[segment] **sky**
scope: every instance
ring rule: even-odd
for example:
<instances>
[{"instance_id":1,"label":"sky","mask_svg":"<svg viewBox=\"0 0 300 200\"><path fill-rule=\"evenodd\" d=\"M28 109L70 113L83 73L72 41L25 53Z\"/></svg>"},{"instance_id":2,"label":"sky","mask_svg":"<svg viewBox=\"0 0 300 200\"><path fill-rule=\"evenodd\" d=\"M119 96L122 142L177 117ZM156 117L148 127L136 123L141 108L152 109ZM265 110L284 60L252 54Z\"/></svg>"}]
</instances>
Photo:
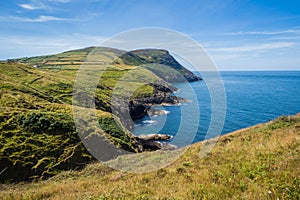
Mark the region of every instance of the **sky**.
<instances>
[{"instance_id":1,"label":"sky","mask_svg":"<svg viewBox=\"0 0 300 200\"><path fill-rule=\"evenodd\" d=\"M136 28L153 27L166 28L180 32L190 37L204 47L210 57L220 70L300 70L300 0L197 0L153 0L149 1L141 0L137 1L129 0L19 0L1 1L0 3L0 59L5 59L30 56L53 54L68 50L91 46L98 46L106 39L121 32Z\"/></svg>"}]
</instances>

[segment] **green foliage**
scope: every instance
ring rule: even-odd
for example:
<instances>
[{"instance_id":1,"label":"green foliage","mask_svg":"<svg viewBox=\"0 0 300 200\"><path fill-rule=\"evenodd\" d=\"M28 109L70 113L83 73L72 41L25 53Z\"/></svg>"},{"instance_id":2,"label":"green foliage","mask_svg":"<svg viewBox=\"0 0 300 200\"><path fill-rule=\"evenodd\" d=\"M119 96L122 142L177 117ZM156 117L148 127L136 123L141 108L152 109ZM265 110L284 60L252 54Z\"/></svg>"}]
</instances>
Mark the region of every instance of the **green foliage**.
<instances>
[{"instance_id":1,"label":"green foliage","mask_svg":"<svg viewBox=\"0 0 300 200\"><path fill-rule=\"evenodd\" d=\"M129 52L125 54L124 54L120 57L123 61L125 64L130 65L138 66L144 64L148 62L144 59L130 52Z\"/></svg>"},{"instance_id":2,"label":"green foliage","mask_svg":"<svg viewBox=\"0 0 300 200\"><path fill-rule=\"evenodd\" d=\"M73 120L70 114L35 110L29 110L25 112L11 113L3 113L0 117L0 137L1 141L0 148L0 156L1 160L0 167L1 170L7 168L5 172L0 178L0 181L14 181L34 179L36 178L52 176L63 170L82 168L84 164L94 160L83 146L75 129ZM113 118L107 117L100 117L99 122L102 129L108 134L111 141L121 148L135 152L127 133L118 126Z\"/></svg>"},{"instance_id":3,"label":"green foliage","mask_svg":"<svg viewBox=\"0 0 300 200\"><path fill-rule=\"evenodd\" d=\"M17 63L12 62L10 63L0 63L0 69L1 73L0 78L1 83L0 88L0 105L1 109L0 114L0 170L5 169L0 177L0 181L14 181L29 180L39 178L43 178L57 174L62 170L76 169L81 168L87 163L91 162L93 159L81 143L78 135L75 129L72 114L71 100L73 89L72 87L76 73L60 73L49 71L43 71ZM106 119L105 125L113 130L107 129L109 138L115 145L130 151L134 151L129 139L128 134L119 129L113 120ZM105 110L110 108L110 99L111 89L103 84L96 93L99 109ZM114 74L114 71L108 71L102 80L116 80L122 75L121 71ZM100 118L108 115L108 113L99 110L97 112ZM43 57L44 60L49 57Z\"/></svg>"},{"instance_id":4,"label":"green foliage","mask_svg":"<svg viewBox=\"0 0 300 200\"><path fill-rule=\"evenodd\" d=\"M274 130L278 128L281 128L291 126L291 125L296 123L300 121L300 119L298 118L297 118L290 116L282 116L278 118L272 123L268 126L266 127L269 129Z\"/></svg>"},{"instance_id":5,"label":"green foliage","mask_svg":"<svg viewBox=\"0 0 300 200\"><path fill-rule=\"evenodd\" d=\"M105 118L99 118L99 123L101 128L107 133L111 136L122 140L126 142L130 142L128 135L126 135L124 131L119 127L121 126L117 124L113 118L109 118L107 117Z\"/></svg>"},{"instance_id":6,"label":"green foliage","mask_svg":"<svg viewBox=\"0 0 300 200\"><path fill-rule=\"evenodd\" d=\"M20 115L18 121L18 122L24 130L39 133L47 132L47 133L56 135L57 134L63 134L67 136L65 137L68 137L66 133L70 133L75 132L74 123L72 119L69 115L61 113L37 112L30 112Z\"/></svg>"},{"instance_id":7,"label":"green foliage","mask_svg":"<svg viewBox=\"0 0 300 200\"><path fill-rule=\"evenodd\" d=\"M1 136L0 155L1 160L0 169L8 168L7 169L0 178L1 181L11 181L26 180L38 177L45 177L56 174L61 170L71 169L73 168L80 167L76 162L86 163L92 160L92 157L88 155L87 151L79 143L79 138L74 128L74 124L72 119L69 115L57 113L38 111L30 111L11 115L9 114L0 116L7 119L2 123L0 125ZM65 151L71 148L73 152L71 153Z\"/></svg>"}]
</instances>

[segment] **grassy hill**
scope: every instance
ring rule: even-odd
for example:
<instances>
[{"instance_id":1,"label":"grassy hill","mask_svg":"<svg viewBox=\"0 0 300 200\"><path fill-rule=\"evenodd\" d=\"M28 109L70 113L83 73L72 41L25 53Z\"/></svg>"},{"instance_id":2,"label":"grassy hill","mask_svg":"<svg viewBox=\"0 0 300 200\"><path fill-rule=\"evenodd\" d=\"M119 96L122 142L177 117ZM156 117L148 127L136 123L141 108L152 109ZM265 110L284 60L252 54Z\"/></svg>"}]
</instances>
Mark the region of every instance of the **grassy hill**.
<instances>
[{"instance_id":1,"label":"grassy hill","mask_svg":"<svg viewBox=\"0 0 300 200\"><path fill-rule=\"evenodd\" d=\"M214 140L214 139L195 144L189 147L179 159L168 167L152 172L140 174L122 172L111 169L100 163L91 164L82 170L64 172L48 180L31 183L20 183L15 185L7 184L0 185L0 198L5 199L300 199L300 153L300 114L294 116L282 117L270 122L245 129L223 136L219 139L214 149L203 159L199 159L199 150ZM154 160L158 152L147 152ZM127 159L125 156L118 159Z\"/></svg>"},{"instance_id":2,"label":"grassy hill","mask_svg":"<svg viewBox=\"0 0 300 200\"><path fill-rule=\"evenodd\" d=\"M83 168L88 163L94 160L84 147L81 142L74 124L72 113L72 104L73 86L80 67L97 66L97 72L102 74L95 92L96 115L99 124L104 131L102 134L89 120L86 126L88 135L93 135L94 139L104 136L112 143L121 148L136 153L140 148L137 139L128 131L132 125L132 121L126 123L126 119L119 119L123 124L117 124L114 119L118 117L112 115L112 94L116 93L121 99L129 93L132 104L130 109L120 102L114 107L125 109L134 117L142 117L146 112L145 102L149 103L154 100L162 101L171 95L172 85L146 68L128 64L120 56L127 52L113 48L97 47L89 47L84 49L75 50L52 55L16 59L0 62L0 164L0 171L4 170L0 177L0 181L10 181L31 180L41 177L45 178L54 175L63 170ZM134 59L154 63L135 55ZM171 62L169 67L163 66L174 70ZM149 82L157 84L144 84ZM122 78L125 74L127 78ZM137 89L132 91L132 87Z\"/></svg>"},{"instance_id":3,"label":"grassy hill","mask_svg":"<svg viewBox=\"0 0 300 200\"><path fill-rule=\"evenodd\" d=\"M83 167L75 163L88 163L93 159L85 149L81 143L75 128L72 116L72 106L71 102L73 77L68 75L39 70L23 64L0 63L0 67L1 75L0 79L1 83L0 89L0 130L1 134L0 153L0 169L7 169L0 177L0 181L9 180L24 180L37 177L41 175L45 177L50 176L61 170L71 169L77 167ZM119 135L113 135L116 137L111 137L112 142L119 142L118 138L123 138L127 143L119 143L125 148L134 150L129 141L129 136L119 128L118 131ZM103 109L97 109L97 116L101 122L109 121L111 126L118 128L111 118L111 114Z\"/></svg>"},{"instance_id":4,"label":"grassy hill","mask_svg":"<svg viewBox=\"0 0 300 200\"><path fill-rule=\"evenodd\" d=\"M162 78L169 82L182 82L187 80L190 81L197 81L201 79L182 66L174 57L170 55L168 51L160 49L159 50L153 49L142 49L140 50L136 50L122 54L123 55L119 57L122 58L123 62L130 65L142 65L146 68L154 73L161 78ZM163 67L163 65L172 66L169 68Z\"/></svg>"}]
</instances>

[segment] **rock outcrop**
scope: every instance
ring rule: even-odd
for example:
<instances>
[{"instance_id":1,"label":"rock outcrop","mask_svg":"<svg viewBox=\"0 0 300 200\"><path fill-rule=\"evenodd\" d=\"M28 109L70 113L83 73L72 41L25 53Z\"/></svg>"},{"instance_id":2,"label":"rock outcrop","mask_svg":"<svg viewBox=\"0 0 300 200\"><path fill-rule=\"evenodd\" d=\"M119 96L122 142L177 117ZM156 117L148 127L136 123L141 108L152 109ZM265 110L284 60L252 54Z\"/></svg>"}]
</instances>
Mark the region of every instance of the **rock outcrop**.
<instances>
[{"instance_id":1,"label":"rock outcrop","mask_svg":"<svg viewBox=\"0 0 300 200\"><path fill-rule=\"evenodd\" d=\"M154 84L152 84L154 91L152 96L145 97L132 99L125 98L120 96L119 98L115 98L114 106L112 104L113 109L113 113L119 117L122 123L127 129L132 130L134 127L134 121L142 118L146 116L153 105L176 105L186 100L182 98L173 95L173 90L172 90L166 86Z\"/></svg>"},{"instance_id":2,"label":"rock outcrop","mask_svg":"<svg viewBox=\"0 0 300 200\"><path fill-rule=\"evenodd\" d=\"M139 152L148 151L153 151L162 149L166 150L170 150L176 148L174 145L169 144L166 142L165 141L172 139L172 136L164 134L149 134L147 135L141 135L136 137L135 139L136 143L134 144L137 148Z\"/></svg>"}]
</instances>

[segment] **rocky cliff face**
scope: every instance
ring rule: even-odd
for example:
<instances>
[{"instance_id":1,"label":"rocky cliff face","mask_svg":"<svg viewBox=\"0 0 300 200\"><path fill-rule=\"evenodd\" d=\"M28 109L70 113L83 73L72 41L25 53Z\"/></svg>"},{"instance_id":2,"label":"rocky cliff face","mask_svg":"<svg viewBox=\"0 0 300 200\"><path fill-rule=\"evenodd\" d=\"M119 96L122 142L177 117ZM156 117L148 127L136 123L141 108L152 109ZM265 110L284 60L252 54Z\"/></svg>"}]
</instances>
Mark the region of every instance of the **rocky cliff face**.
<instances>
[{"instance_id":1,"label":"rocky cliff face","mask_svg":"<svg viewBox=\"0 0 300 200\"><path fill-rule=\"evenodd\" d=\"M132 99L125 98L120 96L120 97L115 100L118 102L115 102L112 109L115 115L116 114L121 120L121 121L127 129L132 130L134 126L134 121L142 118L149 114L148 113L148 112L152 105L167 104L177 104L185 100L181 98L176 96L171 95L173 94L173 90L167 87L162 85L152 84L154 91L152 96L145 97L141 97Z\"/></svg>"}]
</instances>

